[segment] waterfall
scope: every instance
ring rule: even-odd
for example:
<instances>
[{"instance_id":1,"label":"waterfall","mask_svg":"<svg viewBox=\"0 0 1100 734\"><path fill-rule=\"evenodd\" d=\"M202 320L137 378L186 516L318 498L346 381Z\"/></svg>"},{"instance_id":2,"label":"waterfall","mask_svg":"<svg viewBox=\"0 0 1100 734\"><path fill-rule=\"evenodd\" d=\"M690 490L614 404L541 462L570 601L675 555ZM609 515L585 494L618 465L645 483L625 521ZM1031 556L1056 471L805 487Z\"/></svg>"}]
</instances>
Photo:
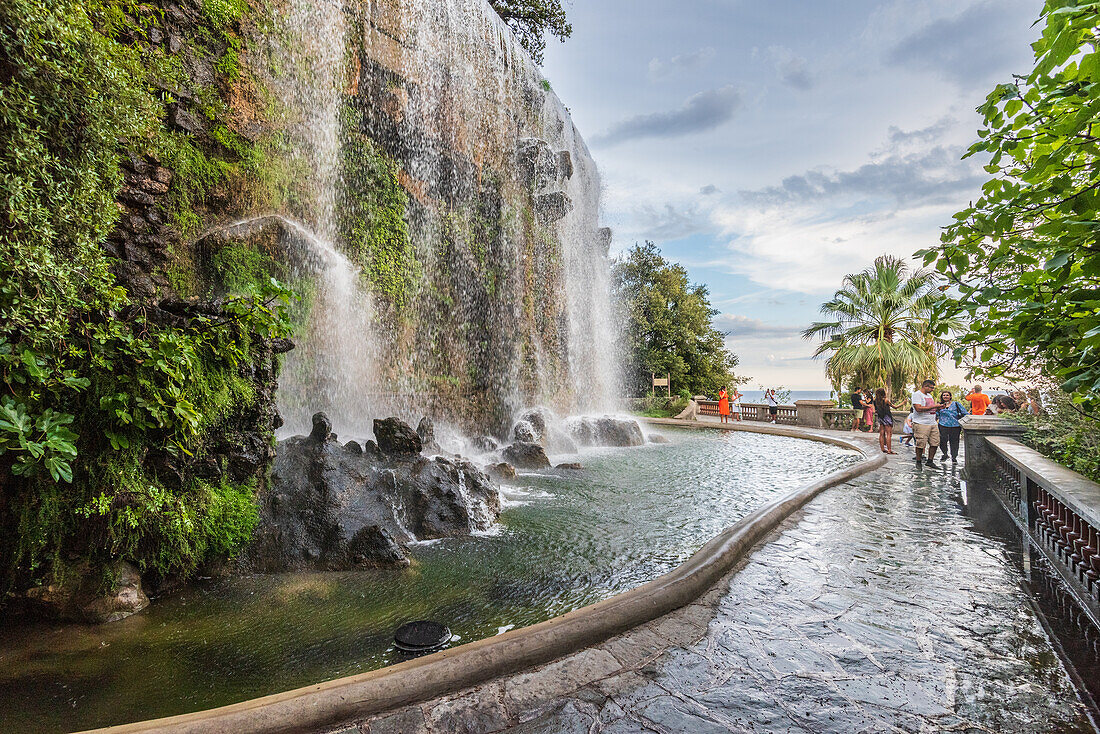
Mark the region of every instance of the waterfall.
<instances>
[{"instance_id":1,"label":"waterfall","mask_svg":"<svg viewBox=\"0 0 1100 734\"><path fill-rule=\"evenodd\" d=\"M302 214L308 261L301 273L314 284L306 289L308 311L282 372L278 398L285 423L282 435L307 431L312 412L325 410L339 435L369 437L372 419L386 413L414 420L423 412L484 432L506 430L515 411L529 405L549 405L562 414L614 410L620 380L609 292L607 232L599 229L599 174L562 101L485 0L398 0L386 3L289 1L281 21L287 33L287 76L278 86L282 103L289 111L289 136L308 175L308 196ZM392 163L408 200L404 218L420 279L398 306L371 292L360 269L341 252L340 230L341 114L354 114L354 130L367 136Z\"/></svg>"},{"instance_id":2,"label":"waterfall","mask_svg":"<svg viewBox=\"0 0 1100 734\"><path fill-rule=\"evenodd\" d=\"M296 227L306 257L298 266L298 282L310 282L314 287L306 289L308 313L296 338L297 348L289 354L280 378L278 400L285 423L282 434L308 433L313 412L326 411L336 428L356 436L370 436L375 401L378 349L369 294L363 289L361 272L337 247L337 185L340 163L340 112L344 97L347 32L345 13L338 1L290 0L280 21L294 42L286 46L288 68L293 70L278 87L283 107L292 114L289 130L297 155L308 178L306 211L309 218L308 227Z\"/></svg>"}]
</instances>

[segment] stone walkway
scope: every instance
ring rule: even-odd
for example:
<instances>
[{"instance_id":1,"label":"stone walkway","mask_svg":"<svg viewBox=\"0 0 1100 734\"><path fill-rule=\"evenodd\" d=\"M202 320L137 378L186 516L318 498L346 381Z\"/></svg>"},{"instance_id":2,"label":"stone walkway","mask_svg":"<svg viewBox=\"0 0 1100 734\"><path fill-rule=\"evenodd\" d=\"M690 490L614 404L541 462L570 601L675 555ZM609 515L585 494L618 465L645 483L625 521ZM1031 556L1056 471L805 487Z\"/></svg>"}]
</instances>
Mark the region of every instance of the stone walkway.
<instances>
[{"instance_id":1,"label":"stone walkway","mask_svg":"<svg viewBox=\"0 0 1100 734\"><path fill-rule=\"evenodd\" d=\"M530 672L376 718L339 731L406 734L454 732L530 734L676 732L1043 732L1094 731L1068 678L1018 584L1005 545L974 530L960 507L957 470L920 471L904 453L884 469L822 494L788 522L700 602L603 644Z\"/></svg>"}]
</instances>

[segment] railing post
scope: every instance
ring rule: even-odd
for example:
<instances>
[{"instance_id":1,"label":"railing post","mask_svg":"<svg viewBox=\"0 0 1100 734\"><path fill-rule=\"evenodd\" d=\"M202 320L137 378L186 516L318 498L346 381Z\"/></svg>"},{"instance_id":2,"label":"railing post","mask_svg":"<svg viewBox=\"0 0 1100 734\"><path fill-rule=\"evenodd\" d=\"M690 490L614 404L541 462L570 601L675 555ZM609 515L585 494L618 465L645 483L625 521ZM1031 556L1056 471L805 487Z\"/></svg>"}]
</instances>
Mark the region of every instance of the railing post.
<instances>
[{"instance_id":1,"label":"railing post","mask_svg":"<svg viewBox=\"0 0 1100 734\"><path fill-rule=\"evenodd\" d=\"M959 420L963 428L962 434L964 450L964 476L967 481L983 488L989 488L995 473L994 455L992 450L985 439L992 436L1020 437L1026 430L1025 426L1007 419L994 416L982 416L968 415Z\"/></svg>"},{"instance_id":2,"label":"railing post","mask_svg":"<svg viewBox=\"0 0 1100 734\"><path fill-rule=\"evenodd\" d=\"M833 407L833 402L830 400L799 400L795 402L796 412L796 424L802 426L814 428L825 428L824 413L825 409Z\"/></svg>"}]
</instances>

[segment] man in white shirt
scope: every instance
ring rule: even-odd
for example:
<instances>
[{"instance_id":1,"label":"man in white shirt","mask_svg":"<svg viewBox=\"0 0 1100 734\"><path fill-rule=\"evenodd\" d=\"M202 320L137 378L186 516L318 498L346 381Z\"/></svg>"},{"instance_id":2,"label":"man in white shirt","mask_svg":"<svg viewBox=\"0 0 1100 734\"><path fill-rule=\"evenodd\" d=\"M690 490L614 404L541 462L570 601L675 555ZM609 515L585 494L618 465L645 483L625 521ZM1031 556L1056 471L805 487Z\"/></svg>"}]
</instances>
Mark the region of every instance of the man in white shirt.
<instances>
[{"instance_id":1,"label":"man in white shirt","mask_svg":"<svg viewBox=\"0 0 1100 734\"><path fill-rule=\"evenodd\" d=\"M924 457L925 446L930 446L926 463L928 467L938 469L938 465L934 463L933 458L939 445L939 436L937 416L937 412L941 407L931 395L936 384L931 380L925 380L919 390L912 393L911 399L913 407L912 422L916 448L916 461L919 468Z\"/></svg>"}]
</instances>

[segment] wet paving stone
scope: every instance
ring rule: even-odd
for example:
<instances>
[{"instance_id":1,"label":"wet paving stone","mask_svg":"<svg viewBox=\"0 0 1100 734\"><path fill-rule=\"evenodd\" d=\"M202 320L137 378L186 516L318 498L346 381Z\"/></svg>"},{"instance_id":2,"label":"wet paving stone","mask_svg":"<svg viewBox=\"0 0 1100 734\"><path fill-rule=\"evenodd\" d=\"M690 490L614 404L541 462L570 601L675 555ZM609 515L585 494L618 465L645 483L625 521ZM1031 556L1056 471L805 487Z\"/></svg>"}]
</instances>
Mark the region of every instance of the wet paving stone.
<instances>
[{"instance_id":1,"label":"wet paving stone","mask_svg":"<svg viewBox=\"0 0 1100 734\"><path fill-rule=\"evenodd\" d=\"M510 732L636 734L643 732L881 732L885 731L1092 732L1085 710L1030 605L1004 545L974 529L959 505L960 482L953 470L921 471L898 459L884 469L822 494L756 552L733 578L700 640L697 614L632 633L639 650L631 650L629 635L604 645L625 666L642 665L585 685ZM658 654L654 634L673 642L673 647Z\"/></svg>"}]
</instances>

